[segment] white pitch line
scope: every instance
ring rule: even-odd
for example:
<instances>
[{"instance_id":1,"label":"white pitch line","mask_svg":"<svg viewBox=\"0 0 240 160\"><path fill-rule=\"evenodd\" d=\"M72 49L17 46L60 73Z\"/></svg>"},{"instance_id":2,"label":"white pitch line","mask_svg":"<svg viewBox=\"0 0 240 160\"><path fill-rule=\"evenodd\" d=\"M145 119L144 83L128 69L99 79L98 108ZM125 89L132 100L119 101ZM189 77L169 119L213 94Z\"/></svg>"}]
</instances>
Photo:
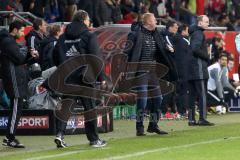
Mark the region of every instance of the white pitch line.
<instances>
[{"instance_id":1,"label":"white pitch line","mask_svg":"<svg viewBox=\"0 0 240 160\"><path fill-rule=\"evenodd\" d=\"M102 148L95 148L88 150L84 150L74 151L66 152L62 151L65 153L53 154L54 155L41 156L32 158L24 159L27 160L42 160L54 158L59 157L70 155L71 155L84 152L92 150L101 149L105 150L106 149L110 149L110 147L106 147Z\"/></svg>"},{"instance_id":2,"label":"white pitch line","mask_svg":"<svg viewBox=\"0 0 240 160\"><path fill-rule=\"evenodd\" d=\"M199 145L208 144L224 141L238 139L240 139L240 137L229 137L225 139L224 138L208 141L206 141L195 143L183 145L171 147L168 147L155 149L139 152L138 152L131 154L127 154L127 155L111 157L102 159L100 160L117 160L130 158L135 157L141 156L147 154L158 152L169 151L177 149L185 148L189 148L190 147Z\"/></svg>"},{"instance_id":3,"label":"white pitch line","mask_svg":"<svg viewBox=\"0 0 240 160\"><path fill-rule=\"evenodd\" d=\"M74 151L62 153L52 155L44 156L37 157L26 159L27 160L42 160L45 159L43 160L47 159L59 157L70 155L80 153L85 151L82 150L80 151Z\"/></svg>"}]
</instances>

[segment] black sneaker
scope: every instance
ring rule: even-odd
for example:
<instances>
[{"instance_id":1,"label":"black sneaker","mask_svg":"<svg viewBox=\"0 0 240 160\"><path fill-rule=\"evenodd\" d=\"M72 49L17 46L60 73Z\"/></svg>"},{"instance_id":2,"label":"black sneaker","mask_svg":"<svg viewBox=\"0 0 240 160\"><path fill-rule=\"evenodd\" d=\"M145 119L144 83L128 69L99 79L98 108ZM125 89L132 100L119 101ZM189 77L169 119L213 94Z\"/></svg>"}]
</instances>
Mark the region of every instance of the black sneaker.
<instances>
[{"instance_id":1,"label":"black sneaker","mask_svg":"<svg viewBox=\"0 0 240 160\"><path fill-rule=\"evenodd\" d=\"M215 124L210 122L206 120L199 120L198 123L199 126L214 126Z\"/></svg>"},{"instance_id":2,"label":"black sneaker","mask_svg":"<svg viewBox=\"0 0 240 160\"><path fill-rule=\"evenodd\" d=\"M107 144L107 142L103 140L98 139L98 140L90 142L90 146L97 148L106 146Z\"/></svg>"},{"instance_id":3,"label":"black sneaker","mask_svg":"<svg viewBox=\"0 0 240 160\"><path fill-rule=\"evenodd\" d=\"M146 134L145 133L141 131L137 131L136 134L136 136L146 136Z\"/></svg>"},{"instance_id":4,"label":"black sneaker","mask_svg":"<svg viewBox=\"0 0 240 160\"><path fill-rule=\"evenodd\" d=\"M15 148L24 148L26 147L22 144L16 139L12 140L8 140L7 145L7 146Z\"/></svg>"},{"instance_id":5,"label":"black sneaker","mask_svg":"<svg viewBox=\"0 0 240 160\"><path fill-rule=\"evenodd\" d=\"M195 121L189 121L188 124L190 126L198 126L198 123Z\"/></svg>"},{"instance_id":6,"label":"black sneaker","mask_svg":"<svg viewBox=\"0 0 240 160\"><path fill-rule=\"evenodd\" d=\"M54 141L56 144L58 149L59 148L64 148L68 147L66 143L62 137L59 137L57 136Z\"/></svg>"},{"instance_id":7,"label":"black sneaker","mask_svg":"<svg viewBox=\"0 0 240 160\"><path fill-rule=\"evenodd\" d=\"M9 140L6 136L3 140L2 144L3 146L7 146L7 144L9 141Z\"/></svg>"},{"instance_id":8,"label":"black sneaker","mask_svg":"<svg viewBox=\"0 0 240 160\"><path fill-rule=\"evenodd\" d=\"M161 135L168 134L168 132L163 131L158 128L149 128L148 127L147 132L151 133L155 133Z\"/></svg>"}]
</instances>

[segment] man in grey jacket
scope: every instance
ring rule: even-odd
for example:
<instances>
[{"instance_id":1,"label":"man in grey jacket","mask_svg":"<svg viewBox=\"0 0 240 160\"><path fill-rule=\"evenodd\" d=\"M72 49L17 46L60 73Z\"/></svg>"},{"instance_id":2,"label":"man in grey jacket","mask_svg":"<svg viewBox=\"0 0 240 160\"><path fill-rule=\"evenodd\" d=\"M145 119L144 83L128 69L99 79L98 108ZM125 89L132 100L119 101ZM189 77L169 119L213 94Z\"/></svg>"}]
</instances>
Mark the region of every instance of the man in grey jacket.
<instances>
[{"instance_id":1,"label":"man in grey jacket","mask_svg":"<svg viewBox=\"0 0 240 160\"><path fill-rule=\"evenodd\" d=\"M226 105L225 102L229 101L230 98L234 96L234 94L238 92L237 91L230 83L228 77L228 73L227 64L228 58L226 54L221 54L218 62L208 67L209 76L208 83L208 92L207 97L208 101L208 105Z\"/></svg>"},{"instance_id":2,"label":"man in grey jacket","mask_svg":"<svg viewBox=\"0 0 240 160\"><path fill-rule=\"evenodd\" d=\"M207 88L208 72L207 68L209 59L205 37L203 31L208 28L209 24L209 19L206 15L202 15L202 16L197 17L197 25L193 26L190 27L190 46L192 50L191 54L192 53L189 57L189 98L190 102L189 107L189 122L189 126L193 126L197 125L204 126L210 126L215 124L209 122L206 120L207 116L206 108L206 94ZM200 114L198 123L196 122L195 117L195 101L198 96L198 100L199 112Z\"/></svg>"}]
</instances>

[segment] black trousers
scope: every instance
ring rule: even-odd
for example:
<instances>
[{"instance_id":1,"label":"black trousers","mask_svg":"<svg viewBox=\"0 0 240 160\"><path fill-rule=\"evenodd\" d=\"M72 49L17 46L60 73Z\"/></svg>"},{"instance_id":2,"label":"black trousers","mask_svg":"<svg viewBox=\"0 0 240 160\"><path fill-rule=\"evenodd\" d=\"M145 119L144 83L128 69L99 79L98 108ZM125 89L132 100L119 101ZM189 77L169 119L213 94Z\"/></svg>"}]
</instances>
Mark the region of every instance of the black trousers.
<instances>
[{"instance_id":1,"label":"black trousers","mask_svg":"<svg viewBox=\"0 0 240 160\"><path fill-rule=\"evenodd\" d=\"M186 113L186 108L188 108L188 104L189 106L188 101L189 101L188 98L188 81L178 81L176 87L176 104L178 113L182 114Z\"/></svg>"},{"instance_id":2,"label":"black trousers","mask_svg":"<svg viewBox=\"0 0 240 160\"><path fill-rule=\"evenodd\" d=\"M174 81L170 82L173 83L174 87L174 88L173 92L169 93L165 95L163 95L163 98L161 106L161 111L164 115L168 110L169 108L171 111L171 112L175 113L177 109L176 108L176 97L177 99L176 95L177 97L176 89L177 83Z\"/></svg>"},{"instance_id":3,"label":"black trousers","mask_svg":"<svg viewBox=\"0 0 240 160\"><path fill-rule=\"evenodd\" d=\"M97 115L94 109L95 109L96 105L94 100L89 98L84 98L80 97L77 99L80 99L86 113L85 115L84 113L85 125L85 132L88 140L91 142L99 139L97 127ZM56 124L57 134L64 134L66 129L67 124L68 123L59 119L57 119Z\"/></svg>"},{"instance_id":4,"label":"black trousers","mask_svg":"<svg viewBox=\"0 0 240 160\"><path fill-rule=\"evenodd\" d=\"M18 124L20 118L22 113L22 109L24 105L23 104L23 99L21 98L10 98L10 106L12 106L12 109L8 118L7 133L6 137L10 140L14 140L15 138L16 131Z\"/></svg>"},{"instance_id":5,"label":"black trousers","mask_svg":"<svg viewBox=\"0 0 240 160\"><path fill-rule=\"evenodd\" d=\"M207 97L208 106L225 105L221 102L220 98L219 98L216 90L212 91L208 90ZM234 98L234 91L228 88L224 87L223 91L224 99L224 100L226 103L230 102L230 99L233 98Z\"/></svg>"},{"instance_id":6,"label":"black trousers","mask_svg":"<svg viewBox=\"0 0 240 160\"><path fill-rule=\"evenodd\" d=\"M195 121L195 104L196 100L198 100L199 112L199 120L206 120L207 116L207 101L206 97L207 87L207 80L193 80L189 81L189 113L189 121Z\"/></svg>"}]
</instances>

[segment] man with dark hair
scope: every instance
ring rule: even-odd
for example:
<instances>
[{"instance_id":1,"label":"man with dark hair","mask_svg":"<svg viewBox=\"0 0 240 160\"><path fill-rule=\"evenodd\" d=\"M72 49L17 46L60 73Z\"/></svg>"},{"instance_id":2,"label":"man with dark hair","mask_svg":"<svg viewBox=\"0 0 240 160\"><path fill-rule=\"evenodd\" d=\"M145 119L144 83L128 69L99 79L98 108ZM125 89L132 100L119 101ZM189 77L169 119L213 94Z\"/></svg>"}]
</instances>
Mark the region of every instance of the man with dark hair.
<instances>
[{"instance_id":1,"label":"man with dark hair","mask_svg":"<svg viewBox=\"0 0 240 160\"><path fill-rule=\"evenodd\" d=\"M186 112L186 108L188 105L188 78L189 62L189 58L191 53L189 37L189 29L188 25L182 24L178 29L177 39L178 39L176 44L175 45L175 59L178 75L178 79L176 87L176 94L177 92L176 100L177 110L180 115L184 116Z\"/></svg>"},{"instance_id":2,"label":"man with dark hair","mask_svg":"<svg viewBox=\"0 0 240 160\"><path fill-rule=\"evenodd\" d=\"M143 24L137 23L132 24L131 31L128 36L128 41L132 42L133 46L129 49L129 48L123 52L128 55L128 62L154 63L153 64L157 62L160 63L164 62L172 71L173 67L170 63L165 52L165 48L163 43L163 39L158 31L156 27L156 19L152 13L145 13L143 16ZM136 124L136 136L145 136L144 129L143 121L144 117L144 112L147 107L148 100L153 105L149 105L148 108L150 112L150 118L148 127L147 132L161 134L168 134L168 133L159 129L158 124L160 112L160 108L162 99L161 91L159 85L159 81L157 76L155 72L151 73L151 72L145 77L140 79L141 85L137 89L137 95L138 93L137 102L137 108L136 113L137 111ZM153 98L149 96L148 91L151 90L151 86L150 81L154 81L154 85L158 86L158 90L155 90L156 94ZM136 71L136 76L139 76L143 74L140 69ZM141 93L144 92L144 95Z\"/></svg>"},{"instance_id":3,"label":"man with dark hair","mask_svg":"<svg viewBox=\"0 0 240 160\"><path fill-rule=\"evenodd\" d=\"M1 73L2 75L4 88L11 102L10 102L13 109L10 114L8 119L7 134L3 141L3 145L16 148L24 148L24 145L19 142L15 137L15 135L19 119L20 119L21 113L23 106L23 101L27 96L27 74L24 63L25 65L28 61L28 57L34 58L38 57L38 53L34 51L29 52L32 55L27 55L27 49L22 48L16 43L16 39L20 38L24 34L23 31L24 28L21 22L15 21L10 24L9 29L9 33L5 30L0 31L0 48L1 52L0 56L1 64Z\"/></svg>"},{"instance_id":4,"label":"man with dark hair","mask_svg":"<svg viewBox=\"0 0 240 160\"><path fill-rule=\"evenodd\" d=\"M28 35L27 34L25 38L26 40L26 46L27 46L29 50L37 50L39 54L41 58L42 56L42 55L40 47L42 40L46 38L46 23L43 19L39 18L38 18L33 21L33 30L30 31ZM36 63L30 66L29 69L30 73L30 77L33 79L39 77L41 73L41 69L38 61L36 61Z\"/></svg>"},{"instance_id":5,"label":"man with dark hair","mask_svg":"<svg viewBox=\"0 0 240 160\"><path fill-rule=\"evenodd\" d=\"M223 39L219 37L214 37L212 40L211 54L210 59L212 64L218 61L219 59L220 54L223 50L223 47L224 43Z\"/></svg>"},{"instance_id":6,"label":"man with dark hair","mask_svg":"<svg viewBox=\"0 0 240 160\"><path fill-rule=\"evenodd\" d=\"M189 61L189 96L190 104L188 119L189 117L189 123L188 121L189 126L201 125L202 126L211 126L215 124L209 122L206 120L207 116L207 103L206 99L207 83L208 77L209 79L208 73L207 66L208 68L209 57L206 44L205 37L203 31L208 28L209 24L209 19L206 15L202 15L202 16L197 17L197 25L194 25L190 27L190 46L192 50ZM195 101L197 97L198 99L199 112L200 114L198 123L196 122L195 115Z\"/></svg>"},{"instance_id":7,"label":"man with dark hair","mask_svg":"<svg viewBox=\"0 0 240 160\"><path fill-rule=\"evenodd\" d=\"M26 37L26 44L30 49L34 49L38 51L39 53L40 51L40 43L45 37L46 39L46 22L42 19L38 18L33 21L33 30L29 32L29 33Z\"/></svg>"},{"instance_id":8,"label":"man with dark hair","mask_svg":"<svg viewBox=\"0 0 240 160\"><path fill-rule=\"evenodd\" d=\"M65 32L59 39L55 47L53 55L54 57L55 64L57 67L69 59L84 54L94 55L100 57L100 50L97 42L97 38L95 34L90 32L88 28L90 25L90 20L87 12L82 10L78 10L75 14L72 21L66 28ZM85 132L89 141L92 147L104 147L107 143L103 140L99 139L97 128L97 116L93 112L90 119L88 116L86 116L90 114L85 114ZM67 78L66 83L76 85L86 86L94 88L94 85L84 81L83 78L84 73L83 68L80 68L75 71ZM57 118L57 135L55 139L55 144L56 142L58 148L62 148L67 147L66 143L64 141L64 135L67 123ZM96 105L94 100L90 97L87 98L79 96L74 100L81 101L85 112L89 112L94 111ZM102 80L102 84L105 84L104 77L98 77Z\"/></svg>"},{"instance_id":9,"label":"man with dark hair","mask_svg":"<svg viewBox=\"0 0 240 160\"><path fill-rule=\"evenodd\" d=\"M176 52L177 36L176 36L178 29L178 25L176 22L170 21L169 21L166 26L166 28L162 33L165 42L166 50L165 48L169 61L171 62L175 69L175 72L173 73L169 72L163 79L165 79L168 81L173 82L174 86L175 84L174 90L173 92L163 97L162 110L163 113L167 113L164 115L168 118L172 118L168 116L170 115L171 117L171 113L166 111L171 110L171 112L176 112L176 85L178 77L177 73L176 60L175 61Z\"/></svg>"},{"instance_id":10,"label":"man with dark hair","mask_svg":"<svg viewBox=\"0 0 240 160\"><path fill-rule=\"evenodd\" d=\"M226 107L226 103L224 102L229 102L230 98L233 98L235 93L239 92L235 89L235 87L230 84L228 76L228 71L227 67L228 57L226 54L221 54L218 62L208 67L208 71L209 75L208 83L207 88L208 86L208 104L209 106L216 105L222 105Z\"/></svg>"}]
</instances>

